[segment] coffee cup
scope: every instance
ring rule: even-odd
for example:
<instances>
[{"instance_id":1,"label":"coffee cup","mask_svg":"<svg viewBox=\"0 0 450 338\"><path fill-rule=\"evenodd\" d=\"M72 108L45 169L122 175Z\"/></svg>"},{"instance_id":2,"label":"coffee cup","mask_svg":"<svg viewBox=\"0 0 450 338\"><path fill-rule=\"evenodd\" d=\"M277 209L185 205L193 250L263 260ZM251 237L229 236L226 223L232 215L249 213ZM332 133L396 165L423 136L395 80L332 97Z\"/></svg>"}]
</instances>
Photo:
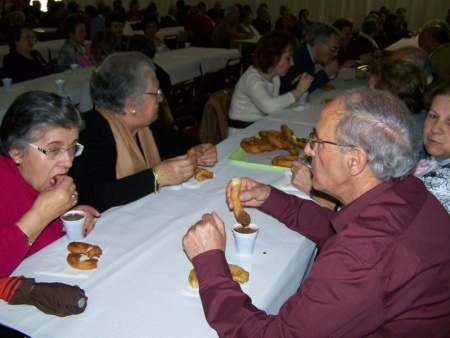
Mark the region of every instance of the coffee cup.
<instances>
[{"instance_id":1,"label":"coffee cup","mask_svg":"<svg viewBox=\"0 0 450 338\"><path fill-rule=\"evenodd\" d=\"M61 79L59 79L55 80L55 82L56 88L58 92L64 92L64 90L65 80Z\"/></svg>"},{"instance_id":2,"label":"coffee cup","mask_svg":"<svg viewBox=\"0 0 450 338\"><path fill-rule=\"evenodd\" d=\"M160 46L156 48L157 52L158 53L162 53L164 48Z\"/></svg>"},{"instance_id":3,"label":"coffee cup","mask_svg":"<svg viewBox=\"0 0 450 338\"><path fill-rule=\"evenodd\" d=\"M190 48L190 44L191 45L189 42L185 42L184 44L185 48Z\"/></svg>"},{"instance_id":4,"label":"coffee cup","mask_svg":"<svg viewBox=\"0 0 450 338\"><path fill-rule=\"evenodd\" d=\"M245 227L240 224L236 224L233 228L232 232L235 239L236 250L237 254L242 255L251 255L254 249L256 238L259 232L259 228L256 224L251 224Z\"/></svg>"},{"instance_id":5,"label":"coffee cup","mask_svg":"<svg viewBox=\"0 0 450 338\"><path fill-rule=\"evenodd\" d=\"M10 90L11 88L12 82L12 78L2 78L2 82L5 90Z\"/></svg>"},{"instance_id":6,"label":"coffee cup","mask_svg":"<svg viewBox=\"0 0 450 338\"><path fill-rule=\"evenodd\" d=\"M60 217L62 221L67 237L69 241L79 241L84 239L83 232L83 227L85 222L86 216L86 212L79 210L70 210L64 214Z\"/></svg>"},{"instance_id":7,"label":"coffee cup","mask_svg":"<svg viewBox=\"0 0 450 338\"><path fill-rule=\"evenodd\" d=\"M72 73L72 74L76 74L78 73L79 65L77 64L71 64L70 66Z\"/></svg>"}]
</instances>

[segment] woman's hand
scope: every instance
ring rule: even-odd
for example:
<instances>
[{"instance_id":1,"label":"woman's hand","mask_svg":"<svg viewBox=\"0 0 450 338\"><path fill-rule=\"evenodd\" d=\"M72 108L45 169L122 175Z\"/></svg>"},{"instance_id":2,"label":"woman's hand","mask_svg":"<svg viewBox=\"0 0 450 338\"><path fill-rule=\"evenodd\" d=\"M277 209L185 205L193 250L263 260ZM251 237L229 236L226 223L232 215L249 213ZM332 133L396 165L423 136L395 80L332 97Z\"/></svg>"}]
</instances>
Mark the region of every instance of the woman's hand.
<instances>
[{"instance_id":1,"label":"woman's hand","mask_svg":"<svg viewBox=\"0 0 450 338\"><path fill-rule=\"evenodd\" d=\"M270 186L259 183L251 179L247 178L241 178L241 190L240 197L243 205L245 206L258 207L263 204L270 194L271 189ZM227 184L226 193L226 198L228 206L232 211L234 208L234 204L231 198L231 181Z\"/></svg>"},{"instance_id":2,"label":"woman's hand","mask_svg":"<svg viewBox=\"0 0 450 338\"><path fill-rule=\"evenodd\" d=\"M195 147L196 151L197 159L197 165L203 166L212 167L217 163L217 150L215 146L215 145L209 143L207 144L202 144Z\"/></svg>"},{"instance_id":3,"label":"woman's hand","mask_svg":"<svg viewBox=\"0 0 450 338\"><path fill-rule=\"evenodd\" d=\"M312 188L312 181L311 172L309 168L299 160L293 162L292 170L291 168L292 174L291 183L298 189L303 192L309 195Z\"/></svg>"},{"instance_id":4,"label":"woman's hand","mask_svg":"<svg viewBox=\"0 0 450 338\"><path fill-rule=\"evenodd\" d=\"M58 185L44 189L38 196L30 210L21 217L16 223L19 228L28 236L33 243L46 226L65 212L77 204L78 196L75 185L72 178L67 175Z\"/></svg>"},{"instance_id":5,"label":"woman's hand","mask_svg":"<svg viewBox=\"0 0 450 338\"><path fill-rule=\"evenodd\" d=\"M196 156L189 157L186 155L182 155L169 159L165 160L158 164L154 169L158 175L159 179L160 187L171 185L175 185L180 184L186 181L193 176L196 166Z\"/></svg>"},{"instance_id":6,"label":"woman's hand","mask_svg":"<svg viewBox=\"0 0 450 338\"><path fill-rule=\"evenodd\" d=\"M83 228L83 236L85 237L92 231L95 226L96 221L95 218L100 216L100 213L94 208L90 206L86 205L79 205L72 209L75 210L80 210L85 212L86 214L85 222Z\"/></svg>"},{"instance_id":7,"label":"woman's hand","mask_svg":"<svg viewBox=\"0 0 450 338\"><path fill-rule=\"evenodd\" d=\"M305 72L301 76L296 88L291 92L296 100L298 100L309 88L315 77Z\"/></svg>"}]
</instances>

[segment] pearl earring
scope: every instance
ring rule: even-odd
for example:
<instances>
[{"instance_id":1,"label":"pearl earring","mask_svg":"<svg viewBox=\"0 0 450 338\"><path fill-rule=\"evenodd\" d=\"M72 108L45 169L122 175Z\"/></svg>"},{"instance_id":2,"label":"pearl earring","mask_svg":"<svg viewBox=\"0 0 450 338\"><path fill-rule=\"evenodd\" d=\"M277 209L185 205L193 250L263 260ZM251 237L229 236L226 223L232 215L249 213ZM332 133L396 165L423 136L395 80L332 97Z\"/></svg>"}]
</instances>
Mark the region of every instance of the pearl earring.
<instances>
[{"instance_id":1,"label":"pearl earring","mask_svg":"<svg viewBox=\"0 0 450 338\"><path fill-rule=\"evenodd\" d=\"M16 160L15 163L19 168L20 165L20 161L18 160Z\"/></svg>"}]
</instances>

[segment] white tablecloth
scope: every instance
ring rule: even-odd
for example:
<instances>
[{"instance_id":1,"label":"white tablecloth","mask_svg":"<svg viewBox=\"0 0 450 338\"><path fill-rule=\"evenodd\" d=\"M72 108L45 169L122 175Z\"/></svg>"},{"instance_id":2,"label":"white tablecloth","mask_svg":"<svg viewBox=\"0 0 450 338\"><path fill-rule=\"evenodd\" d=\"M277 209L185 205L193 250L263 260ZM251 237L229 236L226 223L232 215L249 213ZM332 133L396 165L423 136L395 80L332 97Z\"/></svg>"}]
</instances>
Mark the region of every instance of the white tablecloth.
<instances>
[{"instance_id":1,"label":"white tablecloth","mask_svg":"<svg viewBox=\"0 0 450 338\"><path fill-rule=\"evenodd\" d=\"M93 66L86 68L80 68L77 74L73 74L69 71L54 74L44 77L16 84L13 84L11 90L6 90L2 87L0 90L0 122L12 102L20 95L25 92L33 90L41 90L56 93L62 96L69 97L74 104L80 104L83 106L90 106L89 80L93 70ZM55 82L56 79L65 79L65 89L63 93L57 93ZM87 109L83 109L84 112Z\"/></svg>"},{"instance_id":2,"label":"white tablecloth","mask_svg":"<svg viewBox=\"0 0 450 338\"><path fill-rule=\"evenodd\" d=\"M172 84L179 83L191 79L206 73L219 70L224 68L228 59L240 57L240 52L236 49L222 49L210 48L192 47L162 52L155 55L154 61L168 73L171 79Z\"/></svg>"},{"instance_id":3,"label":"white tablecloth","mask_svg":"<svg viewBox=\"0 0 450 338\"><path fill-rule=\"evenodd\" d=\"M404 38L396 42L389 46L384 49L385 51L389 51L391 52L400 48L405 47L413 46L414 47L419 47L418 44L418 36L417 36L413 38Z\"/></svg>"},{"instance_id":4,"label":"white tablecloth","mask_svg":"<svg viewBox=\"0 0 450 338\"><path fill-rule=\"evenodd\" d=\"M254 304L272 314L276 314L281 304L295 292L309 270L315 251L315 244L263 213L253 209L248 209L253 221L260 229L253 256L240 258L235 252L235 245L231 230L236 221L225 201L225 186L232 176L248 176L267 183L284 184L288 181L284 170L269 170L245 166L229 162L228 157L238 146L243 135L255 135L259 130L279 128L279 121L263 120L217 146L221 161L212 169L215 175L214 179L202 183L191 181L176 187L166 187L158 194L152 194L128 205L115 208L103 213L95 229L86 240L101 246L104 252L98 264L98 269L89 273L80 273L65 267L67 239L63 238L25 260L13 274L34 277L40 282L58 281L78 285L85 290L89 298L87 309L83 314L62 318L46 315L30 306L9 306L0 301L0 322L35 337L101 337L109 336L122 337L216 337L217 335L206 322L198 293L188 285L187 277L192 265L183 251L181 241L188 228L198 220L203 213L215 211L225 220L227 231L227 242L226 255L229 262L243 267L250 272L250 281L241 287L252 299ZM298 135L308 133L312 125L289 123ZM63 271L51 276L44 267L49 265L61 267Z\"/></svg>"}]
</instances>

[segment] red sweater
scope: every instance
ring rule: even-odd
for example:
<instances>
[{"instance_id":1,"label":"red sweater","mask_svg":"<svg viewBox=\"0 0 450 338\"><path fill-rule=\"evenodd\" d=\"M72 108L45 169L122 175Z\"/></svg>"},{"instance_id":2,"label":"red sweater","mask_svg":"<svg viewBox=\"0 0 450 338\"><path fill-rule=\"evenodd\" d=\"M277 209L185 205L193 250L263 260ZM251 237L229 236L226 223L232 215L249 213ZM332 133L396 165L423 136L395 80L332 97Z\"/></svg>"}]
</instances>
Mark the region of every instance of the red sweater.
<instances>
[{"instance_id":1,"label":"red sweater","mask_svg":"<svg viewBox=\"0 0 450 338\"><path fill-rule=\"evenodd\" d=\"M7 277L16 269L23 259L33 254L64 235L62 223L59 218L55 220L46 227L30 248L24 235L16 225L16 223L21 217L25 213L30 209L40 193L30 186L22 177L18 169L13 160L0 155L0 257L0 278Z\"/></svg>"}]
</instances>

